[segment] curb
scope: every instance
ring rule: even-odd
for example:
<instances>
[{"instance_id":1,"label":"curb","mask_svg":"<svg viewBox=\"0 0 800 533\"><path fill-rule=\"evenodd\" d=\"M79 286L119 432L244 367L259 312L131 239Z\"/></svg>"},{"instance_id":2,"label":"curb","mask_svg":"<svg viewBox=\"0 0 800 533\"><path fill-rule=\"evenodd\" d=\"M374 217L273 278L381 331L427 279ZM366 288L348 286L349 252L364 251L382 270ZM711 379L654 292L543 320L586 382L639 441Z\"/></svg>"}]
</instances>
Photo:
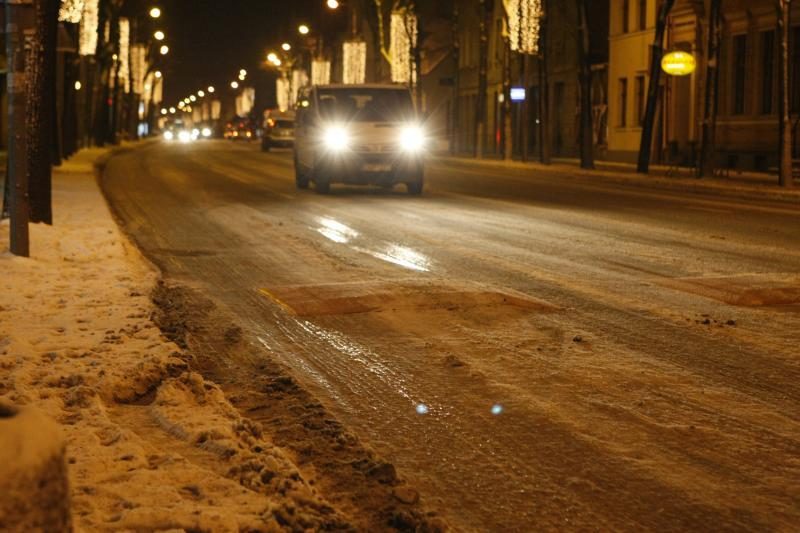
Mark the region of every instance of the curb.
<instances>
[{"instance_id":1,"label":"curb","mask_svg":"<svg viewBox=\"0 0 800 533\"><path fill-rule=\"evenodd\" d=\"M673 191L686 193L714 195L727 198L768 200L793 205L800 205L800 189L782 189L777 186L763 185L743 185L714 182L708 180L681 178L670 178L662 176L649 176L629 175L624 171L616 172L608 170L586 170L561 163L556 163L550 166L531 162L482 160L448 156L433 156L433 161L443 163L455 163L502 169L525 170L547 172L553 175L580 179L585 182L601 182L617 184L644 189Z\"/></svg>"}]
</instances>

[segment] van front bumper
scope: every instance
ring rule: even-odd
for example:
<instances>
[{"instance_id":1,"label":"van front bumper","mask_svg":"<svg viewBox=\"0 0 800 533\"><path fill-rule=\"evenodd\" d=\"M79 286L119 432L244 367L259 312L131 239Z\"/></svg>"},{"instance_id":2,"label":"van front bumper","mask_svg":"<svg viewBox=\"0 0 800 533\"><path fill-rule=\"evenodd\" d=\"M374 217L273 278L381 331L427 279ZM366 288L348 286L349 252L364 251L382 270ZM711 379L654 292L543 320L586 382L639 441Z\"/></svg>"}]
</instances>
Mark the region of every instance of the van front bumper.
<instances>
[{"instance_id":1,"label":"van front bumper","mask_svg":"<svg viewBox=\"0 0 800 533\"><path fill-rule=\"evenodd\" d=\"M388 153L358 153L354 152L336 153L330 152L322 155L315 165L315 178L332 183L355 184L388 184L417 182L422 180L424 169L424 159L422 155L417 153L394 152Z\"/></svg>"}]
</instances>

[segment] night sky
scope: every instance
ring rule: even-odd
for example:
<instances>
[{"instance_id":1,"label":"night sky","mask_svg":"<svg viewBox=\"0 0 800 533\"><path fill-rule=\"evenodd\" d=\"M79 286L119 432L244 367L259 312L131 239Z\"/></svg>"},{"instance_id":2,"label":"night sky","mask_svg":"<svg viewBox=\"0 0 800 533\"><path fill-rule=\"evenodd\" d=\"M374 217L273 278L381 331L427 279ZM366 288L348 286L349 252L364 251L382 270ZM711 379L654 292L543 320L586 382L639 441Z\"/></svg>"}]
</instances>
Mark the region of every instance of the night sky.
<instances>
[{"instance_id":1,"label":"night sky","mask_svg":"<svg viewBox=\"0 0 800 533\"><path fill-rule=\"evenodd\" d=\"M285 40L292 40L296 34L296 26L302 22L314 25L324 10L324 0L154 0L163 10L161 25L167 35L167 42L171 50L163 69L166 75L166 104L175 104L180 99L209 85L225 89L237 75L240 68L247 68L251 81L263 83L267 74L257 72L268 48L274 48Z\"/></svg>"}]
</instances>

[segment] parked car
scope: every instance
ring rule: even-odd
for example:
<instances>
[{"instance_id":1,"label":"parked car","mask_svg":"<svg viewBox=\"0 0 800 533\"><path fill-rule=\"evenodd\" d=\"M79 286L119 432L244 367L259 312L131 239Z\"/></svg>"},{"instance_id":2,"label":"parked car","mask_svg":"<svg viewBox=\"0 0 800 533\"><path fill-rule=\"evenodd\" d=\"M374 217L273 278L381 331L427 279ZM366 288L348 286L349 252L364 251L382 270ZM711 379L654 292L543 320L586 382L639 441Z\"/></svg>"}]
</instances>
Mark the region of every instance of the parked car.
<instances>
[{"instance_id":1,"label":"parked car","mask_svg":"<svg viewBox=\"0 0 800 533\"><path fill-rule=\"evenodd\" d=\"M424 176L425 133L418 121L410 91L406 87L397 85L321 85L302 89L299 95L296 116L294 161L297 188L307 188L312 181L318 193L327 194L332 183L356 184L363 185L372 184L391 187L399 183L405 184L409 193L417 195L422 193Z\"/></svg>"},{"instance_id":2,"label":"parked car","mask_svg":"<svg viewBox=\"0 0 800 533\"><path fill-rule=\"evenodd\" d=\"M295 112L270 112L265 120L261 144L262 151L268 151L274 147L293 147L295 142Z\"/></svg>"}]
</instances>

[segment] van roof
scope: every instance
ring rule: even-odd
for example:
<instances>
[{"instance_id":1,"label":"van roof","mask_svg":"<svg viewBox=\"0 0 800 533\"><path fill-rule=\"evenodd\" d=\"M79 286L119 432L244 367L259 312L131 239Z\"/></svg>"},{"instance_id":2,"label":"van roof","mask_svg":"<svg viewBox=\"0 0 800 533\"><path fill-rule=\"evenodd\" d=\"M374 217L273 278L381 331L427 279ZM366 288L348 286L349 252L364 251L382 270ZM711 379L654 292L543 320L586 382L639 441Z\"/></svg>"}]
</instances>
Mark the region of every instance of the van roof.
<instances>
[{"instance_id":1,"label":"van roof","mask_svg":"<svg viewBox=\"0 0 800 533\"><path fill-rule=\"evenodd\" d=\"M351 84L328 84L326 85L317 85L313 88L320 89L367 89L390 90L396 90L400 89L404 90L408 90L407 85L399 84L359 84L355 85Z\"/></svg>"}]
</instances>

